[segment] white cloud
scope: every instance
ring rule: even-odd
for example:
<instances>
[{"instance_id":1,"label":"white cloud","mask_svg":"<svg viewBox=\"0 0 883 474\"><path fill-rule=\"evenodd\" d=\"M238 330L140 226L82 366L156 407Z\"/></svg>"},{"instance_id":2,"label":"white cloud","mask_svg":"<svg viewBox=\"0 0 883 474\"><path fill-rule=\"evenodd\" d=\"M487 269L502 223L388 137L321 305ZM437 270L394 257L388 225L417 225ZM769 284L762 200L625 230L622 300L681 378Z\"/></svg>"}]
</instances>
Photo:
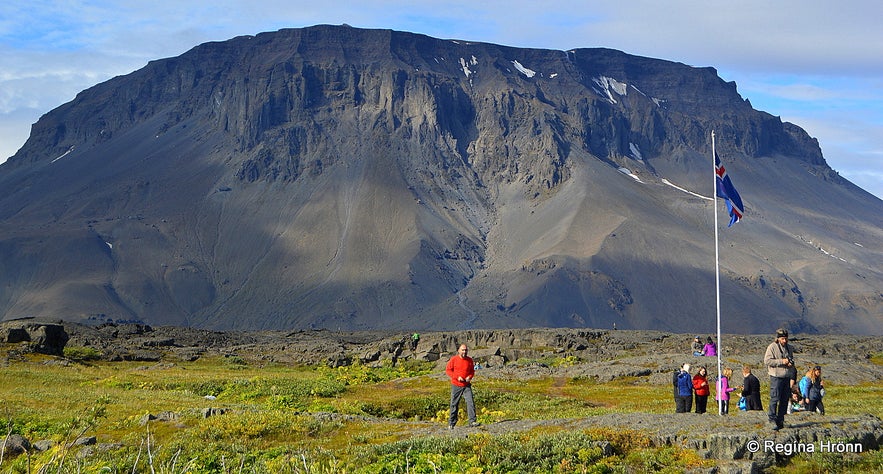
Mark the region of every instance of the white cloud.
<instances>
[{"instance_id":1,"label":"white cloud","mask_svg":"<svg viewBox=\"0 0 883 474\"><path fill-rule=\"evenodd\" d=\"M30 133L30 124L32 124L45 112L40 109L27 108L23 107L8 113L0 113L0 162L4 161L11 156L24 144Z\"/></svg>"},{"instance_id":2,"label":"white cloud","mask_svg":"<svg viewBox=\"0 0 883 474\"><path fill-rule=\"evenodd\" d=\"M24 143L30 132L30 127L45 113L58 106L71 100L81 91L111 77L129 72L145 64L144 60L110 56L94 52L43 51L35 52L25 52L0 45L0 162L4 161L15 153Z\"/></svg>"}]
</instances>

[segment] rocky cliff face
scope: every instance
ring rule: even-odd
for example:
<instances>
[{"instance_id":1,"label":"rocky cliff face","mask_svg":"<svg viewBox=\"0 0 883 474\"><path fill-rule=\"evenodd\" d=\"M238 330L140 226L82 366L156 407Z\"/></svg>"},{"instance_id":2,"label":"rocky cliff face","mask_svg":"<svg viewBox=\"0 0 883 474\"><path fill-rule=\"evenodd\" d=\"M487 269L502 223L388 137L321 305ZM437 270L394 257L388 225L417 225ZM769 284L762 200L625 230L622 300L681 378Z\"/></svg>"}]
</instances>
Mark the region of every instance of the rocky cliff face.
<instances>
[{"instance_id":1,"label":"rocky cliff face","mask_svg":"<svg viewBox=\"0 0 883 474\"><path fill-rule=\"evenodd\" d=\"M126 320L227 329L328 327L333 328L612 327L708 332L714 325L714 240L711 195L710 130L716 130L717 148L748 206L748 219L722 234L721 271L725 331L765 331L782 324L804 332L880 332L883 324L883 202L843 180L827 166L817 143L798 127L756 110L712 70L600 49L534 50L443 40L402 32L319 26L201 45L179 57L152 62L142 69L95 86L40 119L25 146L0 169L0 309L5 318L33 315L70 319Z\"/></svg>"}]
</instances>

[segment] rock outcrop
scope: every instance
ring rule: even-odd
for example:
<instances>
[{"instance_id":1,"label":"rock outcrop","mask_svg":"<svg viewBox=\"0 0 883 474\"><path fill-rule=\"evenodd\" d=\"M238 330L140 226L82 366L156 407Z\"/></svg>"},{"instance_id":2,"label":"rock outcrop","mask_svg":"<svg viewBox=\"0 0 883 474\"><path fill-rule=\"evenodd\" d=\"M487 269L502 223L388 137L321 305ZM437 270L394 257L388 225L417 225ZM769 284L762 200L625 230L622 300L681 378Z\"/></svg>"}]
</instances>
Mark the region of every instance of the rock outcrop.
<instances>
[{"instance_id":1,"label":"rock outcrop","mask_svg":"<svg viewBox=\"0 0 883 474\"><path fill-rule=\"evenodd\" d=\"M485 377L588 377L603 382L631 376L644 383L669 384L671 372L687 361L695 367L706 365L711 373L716 372L716 358L692 356L689 350L692 335L652 331L566 329L541 328L497 330L471 330L421 333L417 347L411 346L411 333L373 331L369 332L332 331L324 330L223 332L181 327L154 327L137 324L104 324L97 327L65 322L61 328L70 347L90 347L104 360L142 360L146 362L172 363L206 357L238 358L246 363L323 364L337 366L353 364L395 364L409 359L443 363L455 353L460 343L468 344ZM817 335L795 335L791 342L800 367L822 365L826 379L843 385L883 380L883 368L871 360L883 352L883 338L871 336ZM725 335L720 348L727 365L737 370L743 365L753 366L762 375L760 362L772 335ZM36 327L48 323L12 321L0 323L0 335L16 330L26 324ZM549 367L542 361L569 357L583 362ZM138 354L150 353L151 358L139 358Z\"/></svg>"},{"instance_id":2,"label":"rock outcrop","mask_svg":"<svg viewBox=\"0 0 883 474\"><path fill-rule=\"evenodd\" d=\"M61 355L69 337L62 323L42 323L25 320L5 323L0 328L0 343L23 344L28 351L54 355Z\"/></svg>"}]
</instances>

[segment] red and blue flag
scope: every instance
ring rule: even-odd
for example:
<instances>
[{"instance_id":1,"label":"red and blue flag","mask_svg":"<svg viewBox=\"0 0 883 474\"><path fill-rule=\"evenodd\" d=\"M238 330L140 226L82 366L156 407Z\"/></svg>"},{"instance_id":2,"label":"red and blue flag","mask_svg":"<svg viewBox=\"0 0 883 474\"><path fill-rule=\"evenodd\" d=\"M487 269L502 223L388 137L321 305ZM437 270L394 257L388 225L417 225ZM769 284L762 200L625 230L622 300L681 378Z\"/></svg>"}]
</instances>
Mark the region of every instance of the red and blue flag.
<instances>
[{"instance_id":1,"label":"red and blue flag","mask_svg":"<svg viewBox=\"0 0 883 474\"><path fill-rule=\"evenodd\" d=\"M740 196L734 187L729 177L716 152L715 153L716 194L718 198L724 198L731 219L728 228L743 218L744 211L743 204Z\"/></svg>"}]
</instances>

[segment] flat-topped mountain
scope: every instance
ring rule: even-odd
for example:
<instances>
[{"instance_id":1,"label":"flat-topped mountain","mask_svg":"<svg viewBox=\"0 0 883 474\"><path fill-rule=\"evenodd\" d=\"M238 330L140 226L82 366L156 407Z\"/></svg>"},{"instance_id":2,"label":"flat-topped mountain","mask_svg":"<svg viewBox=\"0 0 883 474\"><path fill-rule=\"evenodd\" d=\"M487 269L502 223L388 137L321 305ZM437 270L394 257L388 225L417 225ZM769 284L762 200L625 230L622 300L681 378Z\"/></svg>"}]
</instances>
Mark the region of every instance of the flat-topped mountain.
<instances>
[{"instance_id":1,"label":"flat-topped mountain","mask_svg":"<svg viewBox=\"0 0 883 474\"><path fill-rule=\"evenodd\" d=\"M883 333L883 202L840 177L826 163L817 142L799 127L755 109L713 70L604 49L542 50L438 39L410 33L318 25L209 43L93 87L40 118L23 148L0 167L0 310L3 319L34 316L71 320L128 321L218 329L451 329L537 327L610 327L708 333L715 325L714 208L721 217L720 260L724 332L765 333L781 325L798 332ZM746 204L746 219L729 229L722 202L712 203L711 130L717 135L716 149Z\"/></svg>"}]
</instances>

